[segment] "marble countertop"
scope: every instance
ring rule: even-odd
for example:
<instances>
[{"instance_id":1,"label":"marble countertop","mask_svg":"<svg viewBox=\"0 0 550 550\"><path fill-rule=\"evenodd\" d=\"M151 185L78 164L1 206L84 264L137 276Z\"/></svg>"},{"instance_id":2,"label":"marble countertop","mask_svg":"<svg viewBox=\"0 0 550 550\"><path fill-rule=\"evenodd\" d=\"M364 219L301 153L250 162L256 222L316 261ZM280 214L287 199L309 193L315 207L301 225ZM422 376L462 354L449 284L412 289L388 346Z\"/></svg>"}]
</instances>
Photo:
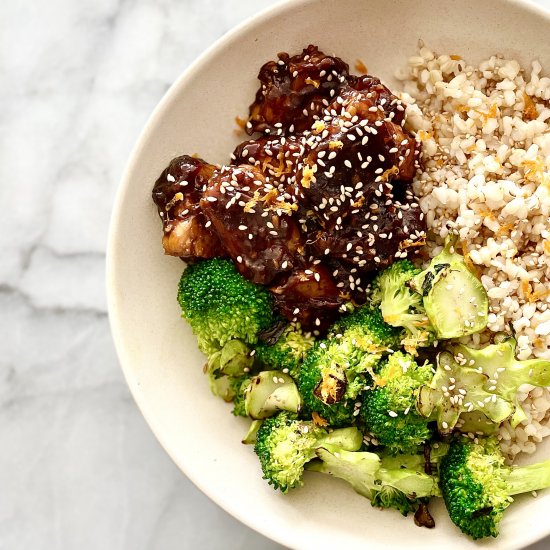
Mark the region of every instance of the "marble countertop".
<instances>
[{"instance_id":1,"label":"marble countertop","mask_svg":"<svg viewBox=\"0 0 550 550\"><path fill-rule=\"evenodd\" d=\"M139 549L269 549L282 548L238 523L198 491L173 464L150 432L127 390L115 353L108 324L104 286L105 250L110 211L123 166L146 118L174 79L210 44L241 20L270 5L276 0L49 0L10 0L0 3L0 141L0 442L0 548L43 550ZM548 540L531 549L542 550L550 544ZM550 0L539 1L550 8Z\"/></svg>"}]
</instances>

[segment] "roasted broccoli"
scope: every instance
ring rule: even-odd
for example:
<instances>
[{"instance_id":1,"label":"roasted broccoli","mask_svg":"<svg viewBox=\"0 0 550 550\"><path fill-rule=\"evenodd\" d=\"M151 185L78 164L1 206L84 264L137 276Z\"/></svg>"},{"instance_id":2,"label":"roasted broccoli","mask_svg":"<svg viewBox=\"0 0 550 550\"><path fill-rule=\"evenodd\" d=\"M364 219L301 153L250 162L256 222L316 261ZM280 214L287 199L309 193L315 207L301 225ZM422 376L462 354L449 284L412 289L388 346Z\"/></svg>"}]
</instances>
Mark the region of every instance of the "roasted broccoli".
<instances>
[{"instance_id":1,"label":"roasted broccoli","mask_svg":"<svg viewBox=\"0 0 550 550\"><path fill-rule=\"evenodd\" d=\"M380 310L368 307L362 307L336 323L330 331L326 340L319 342L307 353L304 361L299 370L297 377L298 386L303 398L306 412L319 414L330 425L339 427L352 423L354 417L355 401L359 393L370 385L372 371L382 357L394 350L399 345L399 331L383 322Z\"/></svg>"},{"instance_id":2,"label":"roasted broccoli","mask_svg":"<svg viewBox=\"0 0 550 550\"><path fill-rule=\"evenodd\" d=\"M241 416L245 417L248 416L245 406L245 398L250 386L251 378L245 375L240 377L232 378L230 381L230 388L233 395L232 399L233 405L232 413L236 416Z\"/></svg>"},{"instance_id":3,"label":"roasted broccoli","mask_svg":"<svg viewBox=\"0 0 550 550\"><path fill-rule=\"evenodd\" d=\"M423 303L422 296L409 287L409 281L421 271L408 260L401 260L392 264L377 276L373 281L371 299L372 304L379 306L385 322L394 327L402 327L406 330L401 343L406 351L415 354L417 347L425 347L434 342L435 332L428 319Z\"/></svg>"},{"instance_id":4,"label":"roasted broccoli","mask_svg":"<svg viewBox=\"0 0 550 550\"><path fill-rule=\"evenodd\" d=\"M455 428L462 413L477 411L482 413L493 422L499 423L510 417L514 411L513 405L505 399L485 389L487 376L470 366L459 364L453 354L447 351L442 351L437 358L437 369L430 383L421 387L418 394L417 405L417 411L423 416L431 420L437 420L438 429L441 434L445 435L451 433Z\"/></svg>"},{"instance_id":5,"label":"roasted broccoli","mask_svg":"<svg viewBox=\"0 0 550 550\"><path fill-rule=\"evenodd\" d=\"M308 333L303 333L299 324L290 324L283 332L275 343L271 345L260 342L255 346L255 358L262 365L271 369L277 369L296 377L300 365L304 359L307 352L314 344L314 338Z\"/></svg>"},{"instance_id":6,"label":"roasted broccoli","mask_svg":"<svg viewBox=\"0 0 550 550\"><path fill-rule=\"evenodd\" d=\"M320 460L310 462L307 466L308 470L326 473L345 480L351 485L356 492L369 499L374 506L382 508L395 508L404 515L417 509L419 498L440 496L437 475L427 475L422 468L416 469L405 468L398 464L388 468L377 454L369 452L350 452L342 449L335 445L323 444L317 448L316 455Z\"/></svg>"},{"instance_id":7,"label":"roasted broccoli","mask_svg":"<svg viewBox=\"0 0 550 550\"><path fill-rule=\"evenodd\" d=\"M545 387L550 386L550 361L538 358L520 361L516 359L516 339L499 333L495 338L495 343L480 349L473 349L463 345L455 345L449 348L455 357L456 361L480 372L485 378L484 389L511 403L514 409L510 422L514 428L527 417L517 398L518 388L524 384Z\"/></svg>"},{"instance_id":8,"label":"roasted broccoli","mask_svg":"<svg viewBox=\"0 0 550 550\"><path fill-rule=\"evenodd\" d=\"M263 419L273 415L280 411L288 411L294 413L298 413L301 408L301 397L294 381L289 375L278 371L263 371L251 378L249 386L245 390L244 404L246 414L254 419Z\"/></svg>"},{"instance_id":9,"label":"roasted broccoli","mask_svg":"<svg viewBox=\"0 0 550 550\"><path fill-rule=\"evenodd\" d=\"M201 261L187 267L179 281L178 300L182 310L182 316L188 321L197 337L200 350L209 355L220 350L229 340L238 339L248 344L256 343L260 332L269 328L274 322L273 300L268 290L250 282L237 272L230 260L215 258Z\"/></svg>"},{"instance_id":10,"label":"roasted broccoli","mask_svg":"<svg viewBox=\"0 0 550 550\"><path fill-rule=\"evenodd\" d=\"M422 295L424 308L431 324L434 328L438 338L447 339L456 338L478 332L486 327L488 316L488 299L487 294L481 283L467 267L462 256L456 253L454 246L455 238L449 237L442 252L433 258L428 268L410 279L409 284L412 289Z\"/></svg>"},{"instance_id":11,"label":"roasted broccoli","mask_svg":"<svg viewBox=\"0 0 550 550\"><path fill-rule=\"evenodd\" d=\"M211 354L205 367L205 371L207 375L212 393L228 401L235 399L239 392L238 384L249 371L253 364L253 359L247 346L239 340L231 340L224 345L222 349Z\"/></svg>"},{"instance_id":12,"label":"roasted broccoli","mask_svg":"<svg viewBox=\"0 0 550 550\"><path fill-rule=\"evenodd\" d=\"M509 467L505 465L498 442L494 437L475 442L462 436L453 442L447 455L442 459L440 467L440 481L442 494L451 519L462 531L475 539L498 535L498 528L504 512L513 500L512 496L518 494L550 487L550 461L523 467Z\"/></svg>"},{"instance_id":13,"label":"roasted broccoli","mask_svg":"<svg viewBox=\"0 0 550 550\"><path fill-rule=\"evenodd\" d=\"M340 448L352 451L358 450L362 444L362 435L356 428L350 427L337 430L330 432L312 422L297 420L293 414L282 412L276 416L266 419L259 428L256 435L255 451L259 458L264 477L273 487L285 493L290 489L302 484L301 480L305 464L316 456L315 451L320 445L329 444L335 444Z\"/></svg>"},{"instance_id":14,"label":"roasted broccoli","mask_svg":"<svg viewBox=\"0 0 550 550\"><path fill-rule=\"evenodd\" d=\"M381 362L381 366L374 374L374 388L364 393L361 415L366 427L380 444L385 446L389 452L414 453L419 446L431 438L432 432L428 425L428 419L418 414L416 410L416 402L420 387L430 382L433 376L432 367L427 363L419 366L412 356L397 351Z\"/></svg>"},{"instance_id":15,"label":"roasted broccoli","mask_svg":"<svg viewBox=\"0 0 550 550\"><path fill-rule=\"evenodd\" d=\"M441 352L438 356L438 367L431 382L421 388L418 396L417 409L422 416L437 420L440 433L447 434L453 430L462 415L467 414L466 423L474 424L476 418L482 423L485 418L497 424L509 419L513 427L526 418L525 412L517 400L518 388L525 383L543 387L550 385L550 361L541 359L519 361L515 358L516 340L501 334L495 338L495 343L479 350L473 349L461 344L450 346L448 351ZM491 429L482 429L487 434ZM470 428L460 428L466 431Z\"/></svg>"}]
</instances>

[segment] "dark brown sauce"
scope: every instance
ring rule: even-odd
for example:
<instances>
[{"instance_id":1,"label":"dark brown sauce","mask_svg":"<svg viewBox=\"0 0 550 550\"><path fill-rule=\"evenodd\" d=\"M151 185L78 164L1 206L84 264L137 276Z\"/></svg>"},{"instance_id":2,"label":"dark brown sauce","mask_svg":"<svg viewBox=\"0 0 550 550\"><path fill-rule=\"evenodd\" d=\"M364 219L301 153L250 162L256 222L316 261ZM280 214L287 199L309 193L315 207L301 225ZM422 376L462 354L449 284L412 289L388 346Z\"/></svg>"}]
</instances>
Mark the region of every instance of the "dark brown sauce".
<instances>
[{"instance_id":1,"label":"dark brown sauce","mask_svg":"<svg viewBox=\"0 0 550 550\"><path fill-rule=\"evenodd\" d=\"M278 54L278 60L266 63L259 71L260 84L246 127L249 134L260 133L259 137L242 142L235 150L229 166L215 167L200 159L184 156L174 159L156 182L152 194L164 224L163 244L166 252L189 260L226 255L232 259L240 273L255 283L265 285L273 292L278 309L287 319L299 321L307 328L322 331L337 315L346 300L363 303L368 282L374 272L400 258L412 255L423 242L425 226L422 214L410 188L417 166L417 146L413 136L403 129L405 107L376 77L349 75L349 66L339 58L326 55L313 45L297 55Z\"/></svg>"}]
</instances>

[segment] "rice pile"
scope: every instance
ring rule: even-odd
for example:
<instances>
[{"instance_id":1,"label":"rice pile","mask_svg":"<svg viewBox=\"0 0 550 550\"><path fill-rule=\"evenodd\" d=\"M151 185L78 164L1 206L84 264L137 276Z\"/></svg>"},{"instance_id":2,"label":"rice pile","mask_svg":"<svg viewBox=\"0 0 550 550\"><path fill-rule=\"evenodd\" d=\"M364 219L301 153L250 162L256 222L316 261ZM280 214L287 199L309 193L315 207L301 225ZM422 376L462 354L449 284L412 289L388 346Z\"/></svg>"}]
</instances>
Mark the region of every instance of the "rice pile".
<instances>
[{"instance_id":1,"label":"rice pile","mask_svg":"<svg viewBox=\"0 0 550 550\"><path fill-rule=\"evenodd\" d=\"M550 78L541 77L541 65L534 60L529 71L523 71L517 61L494 56L474 68L457 55L437 55L421 44L417 55L410 58L407 69L397 76L403 83L402 99L408 104L406 125L423 145L423 166L416 179L414 188L430 229L431 255L437 254L448 231L458 232L466 259L479 274L489 296L490 308L488 332L474 337L477 345L488 340L491 332L514 331L518 342L518 359L533 357L550 358ZM550 433L550 392L543 388L522 387L520 397L529 419L515 429L506 424L501 427L500 436L503 449L510 459L521 452L533 453L537 443Z\"/></svg>"}]
</instances>

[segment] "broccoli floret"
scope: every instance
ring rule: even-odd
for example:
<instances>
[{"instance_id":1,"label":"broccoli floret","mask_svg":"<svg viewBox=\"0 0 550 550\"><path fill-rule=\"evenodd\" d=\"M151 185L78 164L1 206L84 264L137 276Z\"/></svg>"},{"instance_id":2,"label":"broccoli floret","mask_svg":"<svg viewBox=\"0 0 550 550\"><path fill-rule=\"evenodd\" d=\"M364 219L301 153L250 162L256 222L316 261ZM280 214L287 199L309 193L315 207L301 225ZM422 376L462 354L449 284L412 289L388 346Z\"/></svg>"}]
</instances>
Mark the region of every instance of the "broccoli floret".
<instances>
[{"instance_id":1,"label":"broccoli floret","mask_svg":"<svg viewBox=\"0 0 550 550\"><path fill-rule=\"evenodd\" d=\"M348 380L343 367L332 362L331 355L333 348L328 346L326 342L319 342L307 353L298 373L297 378L298 388L303 399L304 412L309 415L316 413L326 421L329 425L339 427L351 424L353 419L354 403L349 399L345 397L348 385ZM363 380L359 375L356 379L356 384Z\"/></svg>"},{"instance_id":2,"label":"broccoli floret","mask_svg":"<svg viewBox=\"0 0 550 550\"><path fill-rule=\"evenodd\" d=\"M253 364L253 359L250 350L244 343L239 340L231 340L224 345L222 349L211 354L205 367L205 372L207 376L212 393L220 397L226 401L240 401L240 383L247 375Z\"/></svg>"},{"instance_id":3,"label":"broccoli floret","mask_svg":"<svg viewBox=\"0 0 550 550\"><path fill-rule=\"evenodd\" d=\"M408 260L401 260L394 263L383 271L373 281L371 299L372 304L379 306L385 322L394 327L403 327L406 331L401 343L409 353L416 354L416 348L428 346L432 344L435 338L435 332L428 319L423 303L422 296L411 289L408 283L415 276L422 272Z\"/></svg>"},{"instance_id":4,"label":"broccoli floret","mask_svg":"<svg viewBox=\"0 0 550 550\"><path fill-rule=\"evenodd\" d=\"M355 340L362 351L374 354L387 352L388 349L397 349L400 341L400 331L385 323L379 308L366 305L353 310L353 313L346 315L333 324L329 332L329 339L335 338L340 339L346 336Z\"/></svg>"},{"instance_id":5,"label":"broccoli floret","mask_svg":"<svg viewBox=\"0 0 550 550\"><path fill-rule=\"evenodd\" d=\"M303 398L305 411L309 413L316 412L332 426L341 426L348 425L354 420L355 401L360 392L371 384L371 373L381 358L397 347L399 342L399 331L384 323L379 310L367 307L361 307L352 314L338 321L331 329L326 340L319 342L308 352L304 361L299 370L297 377L298 386Z\"/></svg>"},{"instance_id":6,"label":"broccoli floret","mask_svg":"<svg viewBox=\"0 0 550 550\"><path fill-rule=\"evenodd\" d=\"M256 435L255 451L259 458L264 477L274 488L286 493L290 489L303 484L301 480L305 464L316 456L315 451L319 446L328 443L332 443L350 451L359 449L362 443L362 436L356 428L350 427L329 432L311 422L298 420L295 416L286 412L281 412L277 416L264 420Z\"/></svg>"},{"instance_id":7,"label":"broccoli floret","mask_svg":"<svg viewBox=\"0 0 550 550\"><path fill-rule=\"evenodd\" d=\"M307 352L314 344L314 339L310 333L303 333L299 324L291 324L285 330L274 345L270 345L260 342L255 346L256 354L255 353L256 360L264 366L273 369L282 370L289 373L292 377L296 377L300 365L304 359Z\"/></svg>"},{"instance_id":8,"label":"broccoli floret","mask_svg":"<svg viewBox=\"0 0 550 550\"><path fill-rule=\"evenodd\" d=\"M251 382L251 378L247 376L232 378L230 382L230 387L233 394L233 404L232 415L239 416L248 417L245 406L245 397Z\"/></svg>"},{"instance_id":9,"label":"broccoli floret","mask_svg":"<svg viewBox=\"0 0 550 550\"><path fill-rule=\"evenodd\" d=\"M372 493L371 500L372 506L382 509L395 509L405 516L412 512L415 512L418 505L418 499L412 497L408 497L406 494L390 485L382 485L378 491Z\"/></svg>"},{"instance_id":10,"label":"broccoli floret","mask_svg":"<svg viewBox=\"0 0 550 550\"><path fill-rule=\"evenodd\" d=\"M546 387L550 385L550 361L538 358L520 361L516 359L516 339L499 333L495 339L495 343L480 349L473 349L463 345L453 345L450 349L459 362L481 371L485 378L484 389L511 403L514 409L510 422L514 428L527 417L517 398L518 388L525 383L535 386Z\"/></svg>"},{"instance_id":11,"label":"broccoli floret","mask_svg":"<svg viewBox=\"0 0 550 550\"><path fill-rule=\"evenodd\" d=\"M316 450L317 457L321 460L311 462L307 466L308 470L326 473L345 480L351 485L356 492L369 499L374 506L385 508L395 508L404 515L418 507L418 499L433 496L439 496L438 479L436 475L428 475L424 471L404 468L400 466L393 468L385 467L382 460L377 454L369 452L350 452L341 449L334 445L324 444Z\"/></svg>"},{"instance_id":12,"label":"broccoli floret","mask_svg":"<svg viewBox=\"0 0 550 550\"><path fill-rule=\"evenodd\" d=\"M514 408L509 401L485 389L487 376L480 371L466 364L461 365L457 361L458 357L447 351L442 351L437 358L437 369L430 383L420 388L417 401L417 411L423 416L431 420L437 420L438 430L443 436L453 432L462 413L480 412L493 422L501 423L512 415Z\"/></svg>"},{"instance_id":13,"label":"broccoli floret","mask_svg":"<svg viewBox=\"0 0 550 550\"><path fill-rule=\"evenodd\" d=\"M447 339L456 338L478 332L486 327L488 316L488 299L487 294L481 283L474 274L469 271L462 256L456 253L454 245L456 238L450 235L446 241L444 249L437 256L433 258L428 268L411 278L409 282L411 289L422 296L425 311L438 338Z\"/></svg>"},{"instance_id":14,"label":"broccoli floret","mask_svg":"<svg viewBox=\"0 0 550 550\"><path fill-rule=\"evenodd\" d=\"M438 357L438 367L431 382L420 389L417 405L418 411L426 418L437 419L440 433L445 434L450 433L455 427L460 417L465 413L478 413L466 419L471 423L477 417L480 422L488 420L497 424L509 419L514 427L526 417L523 409L517 400L518 388L525 383L537 386L550 386L550 361L539 359L519 361L515 358L516 340L501 334L496 336L495 343L478 350L462 345L449 346L449 351L441 352ZM482 431L486 433L491 431L485 427Z\"/></svg>"},{"instance_id":15,"label":"broccoli floret","mask_svg":"<svg viewBox=\"0 0 550 550\"><path fill-rule=\"evenodd\" d=\"M430 382L433 376L431 365L427 364L418 365L412 356L401 352L395 352L384 362L374 377L375 388L364 394L361 416L367 428L381 445L385 446L390 452L412 453L422 444L429 440L432 434L431 430L428 425L429 421L416 412L416 401L420 387Z\"/></svg>"},{"instance_id":16,"label":"broccoli floret","mask_svg":"<svg viewBox=\"0 0 550 550\"><path fill-rule=\"evenodd\" d=\"M466 438L462 437L453 442L448 453L442 460L440 467L440 481L442 494L451 519L462 531L475 539L498 535L499 524L507 507L512 503L514 495L550 487L550 461L540 463L524 467L506 467L498 442L495 438L489 438L476 443Z\"/></svg>"},{"instance_id":17,"label":"broccoli floret","mask_svg":"<svg viewBox=\"0 0 550 550\"><path fill-rule=\"evenodd\" d=\"M273 300L269 291L248 281L238 273L232 263L225 259L216 258L201 261L186 268L179 282L178 301L182 310L182 315L189 323L198 339L199 347L207 356L219 350L230 340L239 339L248 344L256 343L260 332L270 327L274 321Z\"/></svg>"}]
</instances>

